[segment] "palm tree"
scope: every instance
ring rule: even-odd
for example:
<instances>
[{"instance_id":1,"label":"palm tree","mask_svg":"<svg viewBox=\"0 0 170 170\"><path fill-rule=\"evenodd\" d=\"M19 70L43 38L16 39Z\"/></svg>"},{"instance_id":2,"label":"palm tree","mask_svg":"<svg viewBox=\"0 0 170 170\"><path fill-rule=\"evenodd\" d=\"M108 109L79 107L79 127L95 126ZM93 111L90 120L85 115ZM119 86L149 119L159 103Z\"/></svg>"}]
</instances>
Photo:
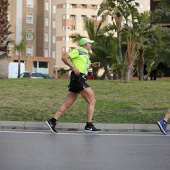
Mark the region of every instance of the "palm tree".
<instances>
[{"instance_id":1,"label":"palm tree","mask_svg":"<svg viewBox=\"0 0 170 170\"><path fill-rule=\"evenodd\" d=\"M8 13L7 14L9 4L8 1L9 0L1 0L0 3L0 78L7 78L8 76L8 50L9 52L8 47L8 45L11 41L8 40L8 36L13 33L9 31L9 29L11 26L8 21L7 17Z\"/></svg>"},{"instance_id":2,"label":"palm tree","mask_svg":"<svg viewBox=\"0 0 170 170\"><path fill-rule=\"evenodd\" d=\"M134 62L134 57L135 53L134 51L136 43L135 44L136 39L135 37L134 30L133 32L130 26L129 28L129 19L127 18L131 17L132 18L132 22L136 20L136 16L138 13L137 8L134 7L132 3L133 3L133 0L123 0L125 1L119 0L106 0L102 3L101 3L98 15L102 15L103 18L106 18L107 16L111 16L113 19L111 24L108 24L106 31L107 32L112 31L116 31L117 35L118 46L119 56L119 63L121 63L122 67L120 68L124 69L124 66L122 65L126 64L125 75L126 76L130 75L129 73L131 72ZM122 55L122 41L121 39L123 31L127 31L125 32L129 34L128 35L126 38L127 44L127 50L124 57ZM126 27L124 28L125 27L121 24L124 18ZM121 79L122 75L120 78ZM125 78L128 79L130 78Z\"/></svg>"},{"instance_id":3,"label":"palm tree","mask_svg":"<svg viewBox=\"0 0 170 170\"><path fill-rule=\"evenodd\" d=\"M101 66L105 69L104 70L103 79L106 75L109 80L112 79L111 72L110 73L110 68L117 56L117 45L116 38L112 37L114 36L110 34L109 36L109 34L106 36L101 37L103 38L98 37L98 38L92 49L95 54L96 61L97 60L101 62Z\"/></svg>"},{"instance_id":4,"label":"palm tree","mask_svg":"<svg viewBox=\"0 0 170 170\"><path fill-rule=\"evenodd\" d=\"M106 0L102 2L99 9L98 14L99 16L100 14L103 18L104 20L107 16L111 16L112 18L112 23L107 25L107 27L105 27L105 32L111 31L115 30L117 34L118 48L119 53L119 57L120 61L122 61L122 57L121 44L121 33L122 27L121 25L123 16L119 8L120 5L122 5L120 1L118 1Z\"/></svg>"},{"instance_id":5,"label":"palm tree","mask_svg":"<svg viewBox=\"0 0 170 170\"><path fill-rule=\"evenodd\" d=\"M169 48L170 44L170 35L169 37L170 31L170 27L169 29L170 23L170 1L168 0L161 0L158 4L154 13L154 16L155 14L157 18L156 19L153 23L154 24L160 24L163 28L162 27L164 34L165 32L165 42L166 46L161 50L159 50L159 51L161 58L160 62L164 63L165 65L169 67L170 65L169 63L170 59L169 61L170 52Z\"/></svg>"},{"instance_id":6,"label":"palm tree","mask_svg":"<svg viewBox=\"0 0 170 170\"><path fill-rule=\"evenodd\" d=\"M17 51L18 55L18 78L20 78L20 59L22 54L25 54L27 41L26 40L26 32L23 32L22 34L22 38L20 42L19 43L13 42L13 53L16 53Z\"/></svg>"},{"instance_id":7,"label":"palm tree","mask_svg":"<svg viewBox=\"0 0 170 170\"><path fill-rule=\"evenodd\" d=\"M113 17L114 18L113 23L108 25L107 30L108 31L113 31L114 29L117 31L117 35L118 43L122 43L126 45L126 51L124 55L123 56L123 61L121 64L121 68L124 69L124 82L128 82L133 74L134 70L134 64L138 53L139 61L139 69L140 79L143 79L144 54L144 52L146 43L147 45L149 40L149 39L153 39L157 40L157 43L161 44L161 38L162 34L160 34L160 30L162 30L158 27L153 27L150 23L149 11L148 13L139 14L137 8L133 5L132 0L105 0L101 5L100 9L98 14L100 14L104 17L108 16L109 15ZM123 26L119 26L122 18L124 18L125 22ZM123 38L124 42L120 42L120 35ZM119 50L123 54L122 49L120 50L120 44L119 46ZM129 18L131 18L131 23L129 22ZM120 52L119 53L119 60L120 58ZM118 33L121 32L121 34ZM119 15L114 15L117 14ZM123 17L118 17L121 16Z\"/></svg>"},{"instance_id":8,"label":"palm tree","mask_svg":"<svg viewBox=\"0 0 170 170\"><path fill-rule=\"evenodd\" d=\"M145 49L148 48L150 46L154 47L153 48L158 46L159 44L159 48L160 50L163 46L163 42L162 40L164 35L162 30L161 27L152 25L153 18L150 12L148 11L146 12L144 12L137 16L138 20L138 26L136 29L137 33L138 31L137 42L137 49L135 50L139 51L138 56L139 65L138 63L139 70L138 68L139 74L139 80L144 80L144 67L145 59L147 56L146 54L144 57ZM157 46L156 44L157 42Z\"/></svg>"},{"instance_id":9,"label":"palm tree","mask_svg":"<svg viewBox=\"0 0 170 170\"><path fill-rule=\"evenodd\" d=\"M164 48L160 51L159 49L161 58L160 62L165 63L169 68L170 66L170 58L169 60L170 54L170 47L169 49L170 45L170 28L165 28L167 27L163 28L162 28L165 35L165 46L166 44L165 48Z\"/></svg>"}]
</instances>

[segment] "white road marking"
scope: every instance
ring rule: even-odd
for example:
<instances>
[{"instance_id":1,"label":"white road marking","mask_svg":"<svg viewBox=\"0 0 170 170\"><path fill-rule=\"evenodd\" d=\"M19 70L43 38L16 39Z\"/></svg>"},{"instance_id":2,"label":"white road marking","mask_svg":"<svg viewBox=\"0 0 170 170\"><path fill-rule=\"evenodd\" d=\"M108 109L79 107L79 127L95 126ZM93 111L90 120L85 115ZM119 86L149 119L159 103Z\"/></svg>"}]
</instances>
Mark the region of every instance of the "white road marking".
<instances>
[{"instance_id":1,"label":"white road marking","mask_svg":"<svg viewBox=\"0 0 170 170\"><path fill-rule=\"evenodd\" d=\"M170 137L170 135L157 134L153 133L139 133L141 132L137 133L136 132L126 133L107 133L109 132L105 133L104 132L94 133L87 133L83 131L75 132L59 132L55 134L51 132L39 131L12 131L5 130L5 131L0 130L0 133L6 133L21 134L40 134L45 135L43 134L52 135L79 135L84 136L82 135L103 136L159 136L166 137L164 136Z\"/></svg>"}]
</instances>

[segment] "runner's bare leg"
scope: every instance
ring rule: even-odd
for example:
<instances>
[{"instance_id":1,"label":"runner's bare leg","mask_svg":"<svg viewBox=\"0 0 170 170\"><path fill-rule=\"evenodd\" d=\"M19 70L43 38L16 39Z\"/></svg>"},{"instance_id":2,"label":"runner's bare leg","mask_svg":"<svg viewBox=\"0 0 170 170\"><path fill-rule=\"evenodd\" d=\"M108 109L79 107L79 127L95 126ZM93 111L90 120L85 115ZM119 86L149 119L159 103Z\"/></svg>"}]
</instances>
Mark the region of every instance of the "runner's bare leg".
<instances>
[{"instance_id":1,"label":"runner's bare leg","mask_svg":"<svg viewBox=\"0 0 170 170\"><path fill-rule=\"evenodd\" d=\"M94 114L94 109L96 102L95 96L93 91L89 86L88 88L84 88L84 90L80 91L80 93L82 96L87 102L88 103L87 108L87 122L92 122L93 112Z\"/></svg>"},{"instance_id":2,"label":"runner's bare leg","mask_svg":"<svg viewBox=\"0 0 170 170\"><path fill-rule=\"evenodd\" d=\"M78 93L74 93L69 91L67 95L67 97L65 103L61 106L60 106L58 111L54 114L54 118L57 120L63 113L64 115L64 112L70 108L76 100L77 99L79 94Z\"/></svg>"}]
</instances>

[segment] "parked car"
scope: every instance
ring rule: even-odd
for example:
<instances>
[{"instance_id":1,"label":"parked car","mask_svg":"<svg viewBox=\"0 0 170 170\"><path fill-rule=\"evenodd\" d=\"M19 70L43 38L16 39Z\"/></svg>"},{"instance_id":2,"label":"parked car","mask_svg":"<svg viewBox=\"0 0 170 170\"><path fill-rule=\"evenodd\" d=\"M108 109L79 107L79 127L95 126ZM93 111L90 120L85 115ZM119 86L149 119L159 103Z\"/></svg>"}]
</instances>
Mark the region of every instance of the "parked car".
<instances>
[{"instance_id":1,"label":"parked car","mask_svg":"<svg viewBox=\"0 0 170 170\"><path fill-rule=\"evenodd\" d=\"M20 74L20 78L34 78L43 79L44 78L43 74L36 72L24 72Z\"/></svg>"},{"instance_id":2,"label":"parked car","mask_svg":"<svg viewBox=\"0 0 170 170\"><path fill-rule=\"evenodd\" d=\"M50 74L43 74L44 78L53 78L55 77Z\"/></svg>"}]
</instances>

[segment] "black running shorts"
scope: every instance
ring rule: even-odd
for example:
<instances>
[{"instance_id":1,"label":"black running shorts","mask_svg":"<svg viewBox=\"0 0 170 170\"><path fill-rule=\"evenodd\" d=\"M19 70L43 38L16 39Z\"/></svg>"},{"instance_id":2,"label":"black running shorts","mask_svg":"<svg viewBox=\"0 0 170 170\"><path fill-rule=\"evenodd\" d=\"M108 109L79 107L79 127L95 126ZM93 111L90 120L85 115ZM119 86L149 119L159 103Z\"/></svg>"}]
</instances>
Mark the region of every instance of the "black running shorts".
<instances>
[{"instance_id":1,"label":"black running shorts","mask_svg":"<svg viewBox=\"0 0 170 170\"><path fill-rule=\"evenodd\" d=\"M84 89L85 88L90 87L86 82L86 78L84 74L80 73L80 75L76 76L73 70L71 73L70 79L70 83L68 87L69 87L69 91L76 93L78 93Z\"/></svg>"}]
</instances>

